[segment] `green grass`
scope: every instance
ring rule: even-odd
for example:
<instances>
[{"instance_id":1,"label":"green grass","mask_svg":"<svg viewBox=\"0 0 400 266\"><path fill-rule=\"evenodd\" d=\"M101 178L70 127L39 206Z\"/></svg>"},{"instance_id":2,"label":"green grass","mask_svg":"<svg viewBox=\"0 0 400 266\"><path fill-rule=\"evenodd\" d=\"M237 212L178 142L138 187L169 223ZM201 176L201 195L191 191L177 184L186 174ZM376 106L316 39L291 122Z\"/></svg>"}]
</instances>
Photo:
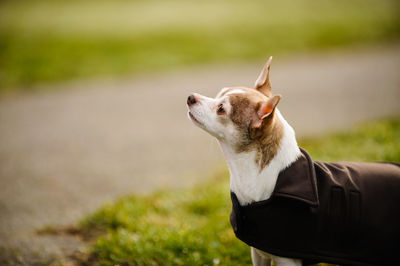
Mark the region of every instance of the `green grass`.
<instances>
[{"instance_id":1,"label":"green grass","mask_svg":"<svg viewBox=\"0 0 400 266\"><path fill-rule=\"evenodd\" d=\"M323 137L316 138L304 139L299 144L306 149L312 155L314 160L329 161L338 161L342 160L353 161L389 161L400 162L400 119L392 119L374 123L367 124L358 129L350 132L345 132Z\"/></svg>"},{"instance_id":2,"label":"green grass","mask_svg":"<svg viewBox=\"0 0 400 266\"><path fill-rule=\"evenodd\" d=\"M229 179L227 171L222 171L205 183L194 188L160 192L144 197L129 196L122 198L115 203L107 205L83 220L80 225L81 229L86 232L97 231L103 231L104 235L95 240L89 250L89 259L91 263L97 262L103 265L127 264L132 265L211 265L219 263L221 265L250 265L250 259L249 248L244 244L235 238L228 219L231 206L229 195ZM400 162L400 119L391 119L367 124L345 133L329 135L315 139L302 140L301 145L308 150L314 160L338 160L387 161Z\"/></svg>"},{"instance_id":3,"label":"green grass","mask_svg":"<svg viewBox=\"0 0 400 266\"><path fill-rule=\"evenodd\" d=\"M34 85L61 81L76 78L115 75L125 75L137 72L156 71L190 65L214 62L236 62L265 58L269 55L295 51L307 51L358 44L386 42L399 39L400 33L399 1L395 0L316 1L306 0L293 1L289 0L275 1L225 1L187 1L179 0L127 1L123 0L109 1L84 0L80 1L61 1L39 0L35 1L1 1L0 6L0 90L20 88L31 89Z\"/></svg>"}]
</instances>

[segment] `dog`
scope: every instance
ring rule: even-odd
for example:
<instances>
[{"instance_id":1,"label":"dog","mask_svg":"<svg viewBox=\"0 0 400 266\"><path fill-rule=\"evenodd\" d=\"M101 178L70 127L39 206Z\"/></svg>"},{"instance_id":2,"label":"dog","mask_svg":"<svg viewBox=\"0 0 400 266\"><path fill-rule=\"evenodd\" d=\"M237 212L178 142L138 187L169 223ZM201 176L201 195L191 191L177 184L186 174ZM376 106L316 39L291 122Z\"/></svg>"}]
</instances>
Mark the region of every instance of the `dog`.
<instances>
[{"instance_id":1,"label":"dog","mask_svg":"<svg viewBox=\"0 0 400 266\"><path fill-rule=\"evenodd\" d=\"M194 93L187 98L188 116L193 123L213 136L217 139L227 162L230 174L230 185L232 204L231 223L236 236L250 246L253 265L269 265L273 262L277 265L298 265L322 262L351 265L389 265L394 263L396 251L400 249L400 210L397 206L400 202L400 165L391 163L331 163L313 162L307 152L298 146L293 128L288 123L277 108L281 95L273 95L269 76L272 57L270 57L257 79L253 88L245 87L235 87L223 88L214 99Z\"/></svg>"}]
</instances>

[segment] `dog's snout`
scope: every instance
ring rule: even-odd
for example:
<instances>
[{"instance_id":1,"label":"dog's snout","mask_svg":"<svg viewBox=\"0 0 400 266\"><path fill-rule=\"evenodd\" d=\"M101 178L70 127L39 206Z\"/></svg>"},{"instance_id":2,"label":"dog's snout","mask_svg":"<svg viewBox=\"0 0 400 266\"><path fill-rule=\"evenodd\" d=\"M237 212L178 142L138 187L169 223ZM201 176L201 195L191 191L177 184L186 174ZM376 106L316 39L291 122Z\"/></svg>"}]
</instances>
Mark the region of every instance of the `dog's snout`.
<instances>
[{"instance_id":1,"label":"dog's snout","mask_svg":"<svg viewBox=\"0 0 400 266\"><path fill-rule=\"evenodd\" d=\"M187 103L189 106L195 104L197 101L196 97L192 94L190 95L189 95L187 99Z\"/></svg>"}]
</instances>

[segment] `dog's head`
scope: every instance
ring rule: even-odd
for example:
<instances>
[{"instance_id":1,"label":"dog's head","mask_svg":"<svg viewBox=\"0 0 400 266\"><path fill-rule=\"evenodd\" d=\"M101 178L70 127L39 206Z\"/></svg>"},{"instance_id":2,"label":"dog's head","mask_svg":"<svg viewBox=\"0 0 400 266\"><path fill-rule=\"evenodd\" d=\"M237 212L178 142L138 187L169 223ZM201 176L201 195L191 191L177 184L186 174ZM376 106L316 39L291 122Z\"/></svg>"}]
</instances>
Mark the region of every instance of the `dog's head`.
<instances>
[{"instance_id":1,"label":"dog's head","mask_svg":"<svg viewBox=\"0 0 400 266\"><path fill-rule=\"evenodd\" d=\"M282 134L280 124L275 115L275 109L281 97L280 95L272 95L269 73L272 57L270 57L260 74L255 84L255 88L239 87L223 88L214 99L194 93L189 96L187 100L187 104L189 110L188 114L190 118L195 124L223 142L234 148L236 152L250 151L253 147L257 149L261 146L274 143L278 145Z\"/></svg>"}]
</instances>

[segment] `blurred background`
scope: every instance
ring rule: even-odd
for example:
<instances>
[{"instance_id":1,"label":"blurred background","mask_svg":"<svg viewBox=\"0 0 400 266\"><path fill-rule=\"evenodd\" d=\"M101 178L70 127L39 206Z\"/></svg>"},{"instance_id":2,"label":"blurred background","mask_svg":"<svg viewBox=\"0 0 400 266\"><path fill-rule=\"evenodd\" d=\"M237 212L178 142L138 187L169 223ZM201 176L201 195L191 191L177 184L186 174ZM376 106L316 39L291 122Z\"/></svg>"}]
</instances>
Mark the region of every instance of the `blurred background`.
<instances>
[{"instance_id":1,"label":"blurred background","mask_svg":"<svg viewBox=\"0 0 400 266\"><path fill-rule=\"evenodd\" d=\"M192 125L186 116L186 97L193 91L212 97L223 87L241 85L252 86L267 58L274 55L271 72L273 92L284 95L279 108L301 139L351 128L355 124L384 117L399 117L400 110L400 2L395 0L331 1L291 0L275 1L256 1L107 0L0 1L0 262L19 265L47 264L49 256L58 256L80 245L75 240L36 235L36 230L47 225L69 225L104 203L130 193L145 194L161 189L193 186L225 165L216 141Z\"/></svg>"}]
</instances>

